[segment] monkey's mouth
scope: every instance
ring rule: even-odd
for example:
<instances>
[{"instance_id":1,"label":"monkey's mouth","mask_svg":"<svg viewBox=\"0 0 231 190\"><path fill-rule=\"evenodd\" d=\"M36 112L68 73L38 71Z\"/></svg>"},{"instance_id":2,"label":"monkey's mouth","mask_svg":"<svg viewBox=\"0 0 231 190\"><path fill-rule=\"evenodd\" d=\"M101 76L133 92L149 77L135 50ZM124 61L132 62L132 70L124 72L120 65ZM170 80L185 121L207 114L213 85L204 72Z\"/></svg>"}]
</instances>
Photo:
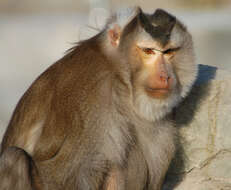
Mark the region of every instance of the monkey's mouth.
<instances>
[{"instance_id":1,"label":"monkey's mouth","mask_svg":"<svg viewBox=\"0 0 231 190\"><path fill-rule=\"evenodd\" d=\"M145 89L146 91L149 96L154 98L161 99L167 98L171 91L169 88L154 88L146 87Z\"/></svg>"}]
</instances>

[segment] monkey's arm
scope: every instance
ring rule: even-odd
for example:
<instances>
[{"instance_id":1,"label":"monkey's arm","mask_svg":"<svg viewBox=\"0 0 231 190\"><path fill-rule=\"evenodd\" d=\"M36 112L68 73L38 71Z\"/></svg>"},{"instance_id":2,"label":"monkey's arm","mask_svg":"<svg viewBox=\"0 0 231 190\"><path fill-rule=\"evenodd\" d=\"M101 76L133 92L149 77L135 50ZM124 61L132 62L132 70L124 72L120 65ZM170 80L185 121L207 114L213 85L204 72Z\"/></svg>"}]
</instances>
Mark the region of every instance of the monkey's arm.
<instances>
[{"instance_id":1,"label":"monkey's arm","mask_svg":"<svg viewBox=\"0 0 231 190\"><path fill-rule=\"evenodd\" d=\"M26 152L32 156L37 155L38 159L47 159L57 152L65 138L65 135L68 131L61 126L63 121L57 119L57 118L61 119L60 113L53 110L58 110L57 105L54 101L56 97L55 90L56 92L57 87L56 85L57 81L51 71L56 70L52 67L47 71L40 76L31 86L26 92L20 100L15 109L12 117L9 124L4 136L2 143L2 148L1 152L3 152L7 147L14 146L24 149ZM44 151L45 150L46 157L42 158L40 154ZM61 127L57 126L60 125Z\"/></svg>"}]
</instances>

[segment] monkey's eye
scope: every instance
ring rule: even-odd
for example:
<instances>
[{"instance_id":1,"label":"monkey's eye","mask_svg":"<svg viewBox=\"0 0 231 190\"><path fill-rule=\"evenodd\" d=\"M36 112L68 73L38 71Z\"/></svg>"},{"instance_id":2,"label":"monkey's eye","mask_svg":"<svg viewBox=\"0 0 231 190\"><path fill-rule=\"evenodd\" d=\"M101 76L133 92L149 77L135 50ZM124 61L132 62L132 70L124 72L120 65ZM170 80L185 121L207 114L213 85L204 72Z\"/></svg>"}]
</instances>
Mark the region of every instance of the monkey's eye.
<instances>
[{"instance_id":1,"label":"monkey's eye","mask_svg":"<svg viewBox=\"0 0 231 190\"><path fill-rule=\"evenodd\" d=\"M144 52L149 55L151 54L155 54L156 53L152 50L154 49L148 48L142 48L143 52Z\"/></svg>"}]
</instances>

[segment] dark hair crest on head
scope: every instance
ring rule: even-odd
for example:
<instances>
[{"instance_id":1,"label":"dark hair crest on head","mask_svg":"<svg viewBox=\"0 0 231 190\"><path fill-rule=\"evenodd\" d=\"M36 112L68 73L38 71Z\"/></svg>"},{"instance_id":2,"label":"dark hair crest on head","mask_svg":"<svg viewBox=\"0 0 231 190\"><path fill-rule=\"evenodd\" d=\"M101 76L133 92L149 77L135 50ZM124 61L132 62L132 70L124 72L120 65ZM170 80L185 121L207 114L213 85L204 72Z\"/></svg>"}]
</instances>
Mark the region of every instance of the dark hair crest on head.
<instances>
[{"instance_id":1,"label":"dark hair crest on head","mask_svg":"<svg viewBox=\"0 0 231 190\"><path fill-rule=\"evenodd\" d=\"M148 33L156 40L160 42L163 46L167 44L170 38L170 35L173 28L176 23L176 18L170 14L165 11L161 9L157 9L152 15L147 15L145 14L141 11L139 15L140 23L141 25L147 33Z\"/></svg>"}]
</instances>

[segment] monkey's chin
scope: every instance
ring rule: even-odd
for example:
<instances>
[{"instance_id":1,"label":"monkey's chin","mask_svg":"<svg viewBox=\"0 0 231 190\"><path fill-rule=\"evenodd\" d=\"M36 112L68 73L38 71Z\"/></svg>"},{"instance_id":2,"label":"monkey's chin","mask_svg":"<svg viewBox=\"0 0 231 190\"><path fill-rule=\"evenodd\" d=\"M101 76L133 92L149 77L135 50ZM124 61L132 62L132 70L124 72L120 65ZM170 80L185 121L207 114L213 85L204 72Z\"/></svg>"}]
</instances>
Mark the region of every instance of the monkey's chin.
<instances>
[{"instance_id":1,"label":"monkey's chin","mask_svg":"<svg viewBox=\"0 0 231 190\"><path fill-rule=\"evenodd\" d=\"M166 88L160 89L158 89L146 88L146 92L149 97L157 99L167 99L165 98L169 97L171 90Z\"/></svg>"}]
</instances>

